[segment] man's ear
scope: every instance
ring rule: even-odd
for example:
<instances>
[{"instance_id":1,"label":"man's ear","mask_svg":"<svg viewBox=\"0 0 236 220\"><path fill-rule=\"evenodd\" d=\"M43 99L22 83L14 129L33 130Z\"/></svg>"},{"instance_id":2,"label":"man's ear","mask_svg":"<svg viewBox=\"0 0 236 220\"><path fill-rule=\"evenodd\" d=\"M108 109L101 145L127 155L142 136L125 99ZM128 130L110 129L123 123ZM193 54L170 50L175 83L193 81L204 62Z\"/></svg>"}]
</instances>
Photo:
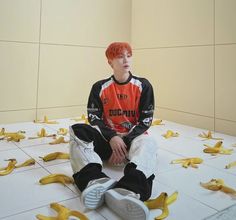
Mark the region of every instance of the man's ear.
<instances>
[{"instance_id":1,"label":"man's ear","mask_svg":"<svg viewBox=\"0 0 236 220\"><path fill-rule=\"evenodd\" d=\"M108 64L113 68L111 60L108 60Z\"/></svg>"}]
</instances>

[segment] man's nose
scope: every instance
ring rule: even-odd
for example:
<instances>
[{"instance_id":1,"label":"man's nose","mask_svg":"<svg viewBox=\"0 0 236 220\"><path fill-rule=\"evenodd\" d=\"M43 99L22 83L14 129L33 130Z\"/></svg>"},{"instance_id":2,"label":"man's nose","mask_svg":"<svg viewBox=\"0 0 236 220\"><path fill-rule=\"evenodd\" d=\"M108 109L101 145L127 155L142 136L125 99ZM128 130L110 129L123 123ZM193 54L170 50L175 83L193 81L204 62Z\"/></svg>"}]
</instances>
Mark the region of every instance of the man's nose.
<instances>
[{"instance_id":1,"label":"man's nose","mask_svg":"<svg viewBox=\"0 0 236 220\"><path fill-rule=\"evenodd\" d=\"M125 62L125 64L128 60L128 59L125 55L123 58L123 62Z\"/></svg>"}]
</instances>

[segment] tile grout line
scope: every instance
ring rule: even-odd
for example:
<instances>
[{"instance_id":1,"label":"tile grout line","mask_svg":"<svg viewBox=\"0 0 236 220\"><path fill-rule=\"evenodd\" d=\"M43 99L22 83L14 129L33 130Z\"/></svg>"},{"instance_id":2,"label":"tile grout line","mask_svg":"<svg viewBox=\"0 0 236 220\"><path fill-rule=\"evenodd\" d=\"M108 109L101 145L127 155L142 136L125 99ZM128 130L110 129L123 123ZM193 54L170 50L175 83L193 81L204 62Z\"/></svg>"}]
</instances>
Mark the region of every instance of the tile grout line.
<instances>
[{"instance_id":1,"label":"tile grout line","mask_svg":"<svg viewBox=\"0 0 236 220\"><path fill-rule=\"evenodd\" d=\"M214 132L216 132L216 69L215 64L216 66L215 57L216 57L215 50L216 46L215 37L215 18L216 20L215 11L216 9L215 4L215 0L213 2L213 44L214 42L213 49L213 78L214 86L213 90L214 98L213 102L214 108L213 107L214 111Z\"/></svg>"},{"instance_id":2,"label":"tile grout line","mask_svg":"<svg viewBox=\"0 0 236 220\"><path fill-rule=\"evenodd\" d=\"M39 37L38 41L39 39L38 48L38 62L37 77L36 94L36 107L35 116L35 120L37 120L38 114L38 109L39 93L39 86L40 70L40 64L41 48L41 33L42 17L42 0L40 0L40 8L39 25Z\"/></svg>"}]
</instances>

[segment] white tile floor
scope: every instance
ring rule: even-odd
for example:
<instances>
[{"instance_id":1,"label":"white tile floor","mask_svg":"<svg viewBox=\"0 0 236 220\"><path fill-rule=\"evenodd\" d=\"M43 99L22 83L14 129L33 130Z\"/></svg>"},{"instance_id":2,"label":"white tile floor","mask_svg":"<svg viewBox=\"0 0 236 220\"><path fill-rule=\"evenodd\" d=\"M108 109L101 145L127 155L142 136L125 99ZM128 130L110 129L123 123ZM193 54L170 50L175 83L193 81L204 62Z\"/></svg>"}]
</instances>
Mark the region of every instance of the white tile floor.
<instances>
[{"instance_id":1,"label":"white tile floor","mask_svg":"<svg viewBox=\"0 0 236 220\"><path fill-rule=\"evenodd\" d=\"M156 197L162 192L166 192L171 195L175 190L179 192L178 200L169 207L170 213L166 220L198 220L207 219L211 220L218 219L236 219L236 200L221 192L214 192L206 190L200 187L199 182L206 182L213 178L221 178L225 180L226 184L236 189L236 168L224 169L225 165L232 161L236 161L236 152L231 155L227 155L213 156L203 153L204 143L213 145L217 142L214 140L203 141L197 136L205 130L166 121L164 121L164 125L155 126L151 127L150 131L155 137L159 144L159 168L156 173L156 177L154 184L152 198ZM39 185L38 180L42 177L52 173L63 173L67 175L72 175L72 171L68 160L57 160L49 162L44 162L39 157L55 151L59 151L68 152L68 144L50 145L51 138L45 138L29 140L27 138L17 143L13 142L8 142L4 140L0 141L0 167L6 166L8 162L4 159L16 158L19 163L23 162L31 157L36 160L36 164L32 166L15 169L11 174L4 176L0 176L0 220L33 220L37 214L53 216L56 214L49 206L50 203L57 202L62 204L71 209L77 210L86 214L89 219L104 220L104 219L115 220L121 219L104 206L94 211L86 210L82 205L79 199L80 194L75 185L70 185L64 186L57 184ZM14 132L20 130L26 131L26 137L34 136L43 126L49 134L55 133L61 127L65 128L77 122L70 119L60 119L56 125L44 124L35 124L31 122L14 124L0 124L0 130L3 126L8 132ZM198 169L190 168L186 169L177 164L170 164L171 160L185 157L200 157L204 160L203 164L200 164ZM236 137L217 133L213 136L224 138L223 142L225 148L235 148L231 145L236 144ZM111 167L104 165L105 172L112 177L118 179L122 176L122 167ZM168 129L178 132L181 136L173 138L166 139L162 136ZM160 214L160 210L154 210L150 212L150 220Z\"/></svg>"}]
</instances>

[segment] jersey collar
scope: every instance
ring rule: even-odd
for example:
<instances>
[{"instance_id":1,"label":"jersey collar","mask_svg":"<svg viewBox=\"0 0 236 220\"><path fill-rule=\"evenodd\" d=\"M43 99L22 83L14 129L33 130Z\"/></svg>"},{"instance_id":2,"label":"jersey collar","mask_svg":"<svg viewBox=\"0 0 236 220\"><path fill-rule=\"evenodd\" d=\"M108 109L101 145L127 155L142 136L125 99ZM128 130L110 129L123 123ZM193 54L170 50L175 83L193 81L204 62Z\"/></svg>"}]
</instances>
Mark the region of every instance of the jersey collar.
<instances>
[{"instance_id":1,"label":"jersey collar","mask_svg":"<svg viewBox=\"0 0 236 220\"><path fill-rule=\"evenodd\" d=\"M118 82L115 78L113 74L112 77L113 81L114 79L114 82L120 85L123 85L129 83L130 79L131 81L132 75L130 71L129 70L129 75L128 79L124 82Z\"/></svg>"}]
</instances>

